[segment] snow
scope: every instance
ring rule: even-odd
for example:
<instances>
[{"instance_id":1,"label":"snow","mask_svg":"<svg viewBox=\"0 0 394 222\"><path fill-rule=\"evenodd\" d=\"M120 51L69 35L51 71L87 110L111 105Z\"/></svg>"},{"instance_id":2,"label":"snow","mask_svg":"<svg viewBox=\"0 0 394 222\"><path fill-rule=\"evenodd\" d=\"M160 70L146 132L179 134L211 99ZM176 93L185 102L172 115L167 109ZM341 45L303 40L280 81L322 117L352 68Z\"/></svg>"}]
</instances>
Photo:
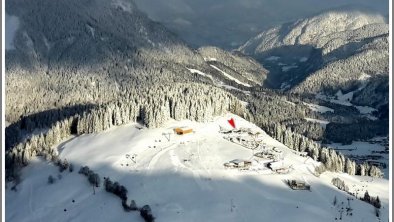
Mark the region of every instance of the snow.
<instances>
[{"instance_id":1,"label":"snow","mask_svg":"<svg viewBox=\"0 0 394 222\"><path fill-rule=\"evenodd\" d=\"M370 114L375 111L376 111L376 109L371 107L365 106L355 106L359 111L361 114Z\"/></svg>"},{"instance_id":2,"label":"snow","mask_svg":"<svg viewBox=\"0 0 394 222\"><path fill-rule=\"evenodd\" d=\"M332 11L328 11L324 13L290 23L283 24L264 31L249 40L237 49L247 54L262 54L285 46L302 45L322 49L323 56L353 41L359 41L383 34L388 32L388 26L385 25L385 18L380 15L373 15L368 13L352 12L348 10L341 11L336 10Z\"/></svg>"},{"instance_id":3,"label":"snow","mask_svg":"<svg viewBox=\"0 0 394 222\"><path fill-rule=\"evenodd\" d=\"M240 103L245 107L246 107L250 104L248 102L240 100Z\"/></svg>"},{"instance_id":4,"label":"snow","mask_svg":"<svg viewBox=\"0 0 394 222\"><path fill-rule=\"evenodd\" d=\"M243 85L247 87L252 87L249 84L245 83L242 82L230 75L223 71L217 67L213 65L209 65L213 68L217 70L222 73L225 77L233 81L234 81L239 84Z\"/></svg>"},{"instance_id":5,"label":"snow","mask_svg":"<svg viewBox=\"0 0 394 222\"><path fill-rule=\"evenodd\" d=\"M316 112L324 113L329 112L334 112L334 109L332 109L327 107L314 104L307 103L303 102L304 105L306 105L312 110Z\"/></svg>"},{"instance_id":6,"label":"snow","mask_svg":"<svg viewBox=\"0 0 394 222\"><path fill-rule=\"evenodd\" d=\"M353 97L353 95L355 91L350 92L346 94L341 94L343 93L339 90L336 95L337 97L337 99L330 100L331 102L347 106L353 106L359 110L360 114L370 114L374 111L377 111L374 108L366 106L358 106L354 105L349 101L352 101ZM359 88L358 90L360 90Z\"/></svg>"},{"instance_id":7,"label":"snow","mask_svg":"<svg viewBox=\"0 0 394 222\"><path fill-rule=\"evenodd\" d=\"M281 90L286 90L290 88L291 87L287 82L283 82L280 87Z\"/></svg>"},{"instance_id":8,"label":"snow","mask_svg":"<svg viewBox=\"0 0 394 222\"><path fill-rule=\"evenodd\" d=\"M310 173L319 163L301 156L270 137L258 127L233 114L227 114L207 123L198 123L191 121L169 121L165 126L155 129L138 129L136 123L113 128L104 132L71 138L59 147L60 157L74 164L77 172L80 165L87 165L101 176L109 176L114 181L118 181L127 188L129 198L136 200L138 206L149 204L158 222L163 221L259 221L263 220L281 222L294 221L315 222L317 217L321 221L333 221L339 214L337 208L332 205L332 201L336 195L338 202L345 201L349 194L340 191L331 185L332 178L340 176L346 183L360 185L368 183L368 192L372 195L379 195L383 206L381 220L388 221L389 183L387 179L375 179L371 183L371 178L352 176L336 173L323 173L319 179ZM104 191L103 187L97 188L95 196L86 178L76 173L62 172L62 179L51 185L47 184L48 175L58 176L58 172L55 166L37 158L27 167L23 168L22 179L17 192L6 189L6 221L53 221L55 217L57 221L143 221L137 212L124 212L119 198ZM234 159L241 159L259 161L253 157L253 151L224 139L223 134L219 133L220 126L229 128L228 119L234 118L238 128L249 128L255 132L260 132L259 137L267 147L273 147L282 152L285 165L291 165L294 170L287 175L277 174L270 171L225 169L223 164ZM373 206L358 200L351 201L354 216L344 216L342 221L376 221ZM293 178L303 178L311 187L311 191L293 191L283 181ZM174 128L181 126L193 128L194 133L181 136L170 134L170 142L162 133L172 133ZM135 156L135 163L128 157Z\"/></svg>"},{"instance_id":9,"label":"snow","mask_svg":"<svg viewBox=\"0 0 394 222\"><path fill-rule=\"evenodd\" d=\"M15 34L19 27L19 18L15 16L11 15L8 15L6 12L5 17L5 49L7 50L11 50L15 49L14 42L13 43Z\"/></svg>"},{"instance_id":10,"label":"snow","mask_svg":"<svg viewBox=\"0 0 394 222\"><path fill-rule=\"evenodd\" d=\"M306 118L304 119L310 122L312 122L319 123L323 128L327 127L325 126L330 123L329 121L316 119L310 118Z\"/></svg>"},{"instance_id":11,"label":"snow","mask_svg":"<svg viewBox=\"0 0 394 222\"><path fill-rule=\"evenodd\" d=\"M271 56L267 58L264 60L271 61L276 61L280 59L280 57L276 56Z\"/></svg>"},{"instance_id":12,"label":"snow","mask_svg":"<svg viewBox=\"0 0 394 222\"><path fill-rule=\"evenodd\" d=\"M360 77L359 76L359 80L363 81L367 81L371 76L365 73L362 73Z\"/></svg>"},{"instance_id":13,"label":"snow","mask_svg":"<svg viewBox=\"0 0 394 222\"><path fill-rule=\"evenodd\" d=\"M200 75L205 76L211 79L214 84L220 87L230 90L236 90L244 93L245 94L249 95L250 93L249 91L241 90L235 87L227 85L222 82L218 80L213 78L212 75L207 74L196 69L187 68L191 73L195 73Z\"/></svg>"},{"instance_id":14,"label":"snow","mask_svg":"<svg viewBox=\"0 0 394 222\"><path fill-rule=\"evenodd\" d=\"M242 92L247 95L250 95L250 91L242 90L239 89L233 86L227 85L223 83L221 82L222 83L221 86L221 87L225 88L229 90L236 90Z\"/></svg>"},{"instance_id":15,"label":"snow","mask_svg":"<svg viewBox=\"0 0 394 222\"><path fill-rule=\"evenodd\" d=\"M211 75L207 74L204 73L198 70L194 69L187 68L191 73L195 73L209 78L214 82L215 82L215 81Z\"/></svg>"},{"instance_id":16,"label":"snow","mask_svg":"<svg viewBox=\"0 0 394 222\"><path fill-rule=\"evenodd\" d=\"M254 79L250 77L254 77L252 76L254 75L248 72L245 72L246 76L244 76L245 78L251 82L254 82L261 86L261 83L260 83Z\"/></svg>"},{"instance_id":17,"label":"snow","mask_svg":"<svg viewBox=\"0 0 394 222\"><path fill-rule=\"evenodd\" d=\"M368 118L374 120L378 119L370 114L376 110L376 109L371 107L365 106L358 106L354 105L349 101L352 101L353 95L355 91L354 91L344 94L343 95L340 89L336 94L336 98L332 98L328 96L321 94L320 93L316 95L316 98L331 102L332 103L338 104L346 106L352 106L358 109L359 113L364 115Z\"/></svg>"},{"instance_id":18,"label":"snow","mask_svg":"<svg viewBox=\"0 0 394 222\"><path fill-rule=\"evenodd\" d=\"M283 66L282 68L282 72L287 72L292 69L297 68L299 67L296 65L291 65L289 66Z\"/></svg>"},{"instance_id":19,"label":"snow","mask_svg":"<svg viewBox=\"0 0 394 222\"><path fill-rule=\"evenodd\" d=\"M47 51L50 51L51 47L51 45L47 38L45 37L43 37L43 41L47 49Z\"/></svg>"},{"instance_id":20,"label":"snow","mask_svg":"<svg viewBox=\"0 0 394 222\"><path fill-rule=\"evenodd\" d=\"M208 58L204 58L204 61L217 61L217 58L210 57Z\"/></svg>"},{"instance_id":21,"label":"snow","mask_svg":"<svg viewBox=\"0 0 394 222\"><path fill-rule=\"evenodd\" d=\"M301 62L305 62L308 61L308 58L306 57L302 57L298 60Z\"/></svg>"},{"instance_id":22,"label":"snow","mask_svg":"<svg viewBox=\"0 0 394 222\"><path fill-rule=\"evenodd\" d=\"M87 26L87 27L90 33L93 38L95 37L95 30L92 26L88 25Z\"/></svg>"},{"instance_id":23,"label":"snow","mask_svg":"<svg viewBox=\"0 0 394 222\"><path fill-rule=\"evenodd\" d=\"M384 170L383 168L384 176L384 177L388 179L389 173L389 154L387 153L377 153L375 152L384 151L385 147L380 143L375 143L377 142L372 143L364 141L353 141L352 144L348 145L343 145L339 143L337 143L329 144L328 146L332 148L337 149L342 153L346 155L350 155L363 156L373 155L379 157L380 155L380 158L375 160L376 161L381 162L387 165L387 166ZM373 140L378 141L380 141L384 138L378 137L373 139ZM370 157L371 158L367 158L367 160L374 160L374 159Z\"/></svg>"},{"instance_id":24,"label":"snow","mask_svg":"<svg viewBox=\"0 0 394 222\"><path fill-rule=\"evenodd\" d=\"M133 8L132 3L122 0L113 0L112 3L113 6L118 9L118 8L123 10L124 11L129 13L133 13Z\"/></svg>"},{"instance_id":25,"label":"snow","mask_svg":"<svg viewBox=\"0 0 394 222\"><path fill-rule=\"evenodd\" d=\"M296 104L292 102L287 100L288 99L283 99L281 100L287 103L293 105L291 106L296 106Z\"/></svg>"},{"instance_id":26,"label":"snow","mask_svg":"<svg viewBox=\"0 0 394 222\"><path fill-rule=\"evenodd\" d=\"M340 89L336 94L335 94L337 98L336 101L337 104L341 104L343 105L350 106L353 105L349 102L353 99L353 97L354 92L353 91L345 94L344 95Z\"/></svg>"}]
</instances>

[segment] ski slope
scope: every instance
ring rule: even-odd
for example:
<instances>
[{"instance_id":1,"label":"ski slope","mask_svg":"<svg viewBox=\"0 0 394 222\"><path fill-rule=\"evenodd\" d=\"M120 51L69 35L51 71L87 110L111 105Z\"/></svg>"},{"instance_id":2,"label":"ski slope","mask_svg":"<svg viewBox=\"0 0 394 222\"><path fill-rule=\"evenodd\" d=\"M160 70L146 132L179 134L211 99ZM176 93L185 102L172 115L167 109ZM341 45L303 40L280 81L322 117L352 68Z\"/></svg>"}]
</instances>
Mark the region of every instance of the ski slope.
<instances>
[{"instance_id":1,"label":"ski slope","mask_svg":"<svg viewBox=\"0 0 394 222\"><path fill-rule=\"evenodd\" d=\"M268 221L285 222L292 221L315 222L318 217L320 222L333 221L340 216L341 202L347 203L348 195L331 185L331 179L338 176L355 189L367 185L369 194L373 196L379 195L382 202L381 221L388 221L389 183L387 179L374 179L327 172L319 177L313 176L312 171L319 163L307 158L302 157L269 136L258 127L235 115L229 114L207 123L198 123L190 121L170 121L164 127L155 129L140 128L136 123L110 129L102 133L78 136L65 141L58 147L60 157L75 165L74 172L62 172L62 177L53 184L47 184L48 175L53 175L56 179L59 172L52 164L37 158L28 166L23 169L22 180L17 192L6 189L6 221L20 222L29 221L33 222L50 221L143 221L137 212L124 212L119 198L104 191L103 187L96 189L95 196L86 178L77 173L81 165L87 165L102 177L110 177L113 181L117 181L128 189L128 198L136 201L138 206L149 204L157 221L170 221L174 222L201 221ZM284 162L295 170L288 174L277 174L259 164L260 160L252 155L255 151L225 140L219 129L231 127L226 121L234 117L237 128L249 128L255 132L259 132L259 138L266 147L274 147L283 153ZM359 200L350 201L354 216L343 215L342 221L378 221L372 206ZM235 159L251 160L258 166L249 170L227 169L222 164ZM311 187L311 191L301 191L291 190L284 181L288 179L297 179L306 181ZM193 129L194 133L181 136L173 134L174 127L188 127ZM338 201L337 206L332 205L335 195Z\"/></svg>"},{"instance_id":2,"label":"ski slope","mask_svg":"<svg viewBox=\"0 0 394 222\"><path fill-rule=\"evenodd\" d=\"M241 81L235 78L229 74L225 72L217 67L213 65L210 65L211 67L215 69L221 73L227 78L231 80L236 82L237 83L241 85L243 85L247 87L252 87L249 84L241 82Z\"/></svg>"},{"instance_id":3,"label":"ski slope","mask_svg":"<svg viewBox=\"0 0 394 222\"><path fill-rule=\"evenodd\" d=\"M329 108L327 107L314 104L307 103L303 102L303 104L308 106L311 110L322 113L330 112L334 112L334 109Z\"/></svg>"},{"instance_id":4,"label":"ski slope","mask_svg":"<svg viewBox=\"0 0 394 222\"><path fill-rule=\"evenodd\" d=\"M305 118L305 120L307 120L309 122L319 123L323 128L326 128L326 125L329 124L329 121L316 119L310 118Z\"/></svg>"},{"instance_id":5,"label":"ski slope","mask_svg":"<svg viewBox=\"0 0 394 222\"><path fill-rule=\"evenodd\" d=\"M196 74L207 77L207 78L211 79L211 80L216 86L230 90L236 90L244 93L245 94L249 95L250 93L250 91L243 90L236 88L236 87L225 84L221 81L217 79L213 78L211 74L207 74L199 70L195 69L187 68L191 73Z\"/></svg>"}]
</instances>

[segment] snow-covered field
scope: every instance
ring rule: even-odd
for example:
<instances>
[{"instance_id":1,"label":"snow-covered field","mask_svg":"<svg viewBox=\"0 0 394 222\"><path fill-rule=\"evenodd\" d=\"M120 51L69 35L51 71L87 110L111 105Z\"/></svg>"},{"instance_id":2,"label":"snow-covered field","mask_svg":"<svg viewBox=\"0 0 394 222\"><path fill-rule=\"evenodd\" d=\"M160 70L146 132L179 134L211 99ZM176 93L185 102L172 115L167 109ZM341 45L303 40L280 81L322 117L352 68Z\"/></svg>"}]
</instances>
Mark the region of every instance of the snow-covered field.
<instances>
[{"instance_id":1,"label":"snow-covered field","mask_svg":"<svg viewBox=\"0 0 394 222\"><path fill-rule=\"evenodd\" d=\"M311 110L322 113L330 112L334 112L334 109L329 108L327 107L314 104L307 103L303 102L303 104L308 106Z\"/></svg>"},{"instance_id":2,"label":"snow-covered field","mask_svg":"<svg viewBox=\"0 0 394 222\"><path fill-rule=\"evenodd\" d=\"M271 61L276 61L280 59L282 57L275 56L271 56L267 58L264 60Z\"/></svg>"},{"instance_id":3,"label":"snow-covered field","mask_svg":"<svg viewBox=\"0 0 394 222\"><path fill-rule=\"evenodd\" d=\"M310 118L306 118L304 119L310 122L313 122L318 123L323 127L325 128L328 123L329 125L329 121L316 119Z\"/></svg>"},{"instance_id":4,"label":"snow-covered field","mask_svg":"<svg viewBox=\"0 0 394 222\"><path fill-rule=\"evenodd\" d=\"M149 204L158 221L186 222L191 221L274 221L278 222L299 221L305 222L326 221L333 221L340 216L341 202L347 203L348 195L331 185L331 178L339 176L352 186L363 186L372 178L335 173L325 173L318 178L312 174L314 167L320 164L310 159L302 157L270 137L256 126L235 115L229 114L207 123L198 123L190 121L171 121L162 128L152 129L138 129L136 123L114 128L98 134L84 135L64 141L58 148L61 158L67 160L75 165L75 172L61 172L62 178L51 185L47 183L48 176L52 175L56 178L59 173L53 165L44 161L37 159L23 169L22 180L17 192L6 189L6 221L30 221L143 221L137 213L123 211L119 198L104 191L102 187L97 190L95 196L86 178L76 173L81 165L87 165L102 177L107 176L128 188L128 198L136 200L138 206ZM245 170L225 169L223 164L234 159L241 159L257 161L253 155L253 151L224 139L223 134L219 133L220 127L229 128L227 120L233 117L238 128L250 128L255 132L260 132L259 137L267 147L275 147L283 153L284 161L295 169L290 174L277 174L267 169ZM389 183L387 179L376 179L368 183L368 191L371 196L379 195L382 202L381 221L388 221ZM350 202L353 212L352 216L343 215L342 221L379 221L375 215L373 206L356 199ZM292 191L284 181L288 179L300 179L311 185L311 191ZM182 126L193 128L194 133L181 136L173 134L173 128ZM336 196L338 203L335 207L333 201Z\"/></svg>"},{"instance_id":5,"label":"snow-covered field","mask_svg":"<svg viewBox=\"0 0 394 222\"><path fill-rule=\"evenodd\" d=\"M325 95L319 94L316 95L316 98L331 102L332 103L338 104L346 106L352 106L358 109L359 113L364 115L370 119L374 120L378 119L370 114L376 110L376 109L366 106L357 106L351 103L351 102L353 98L354 91L344 94L343 95L340 89L336 94L336 98L330 97Z\"/></svg>"},{"instance_id":6,"label":"snow-covered field","mask_svg":"<svg viewBox=\"0 0 394 222\"><path fill-rule=\"evenodd\" d=\"M330 148L331 147L335 149L337 149L344 154L350 156L348 155L360 156L361 158L365 158L370 161L377 161L386 164L387 168L383 169L384 175L384 177L388 179L389 173L389 155L388 153L384 153L381 151L385 151L385 147L378 142L379 143L374 143L358 141L354 141L352 144L348 145L344 145L337 143L328 144ZM384 138L378 137L372 140L379 141L380 141Z\"/></svg>"},{"instance_id":7,"label":"snow-covered field","mask_svg":"<svg viewBox=\"0 0 394 222\"><path fill-rule=\"evenodd\" d=\"M292 69L297 68L299 67L296 65L289 65L287 66L283 66L282 68L282 72L287 72Z\"/></svg>"},{"instance_id":8,"label":"snow-covered field","mask_svg":"<svg viewBox=\"0 0 394 222\"><path fill-rule=\"evenodd\" d=\"M308 57L301 57L299 60L299 62L304 62L308 61Z\"/></svg>"}]
</instances>

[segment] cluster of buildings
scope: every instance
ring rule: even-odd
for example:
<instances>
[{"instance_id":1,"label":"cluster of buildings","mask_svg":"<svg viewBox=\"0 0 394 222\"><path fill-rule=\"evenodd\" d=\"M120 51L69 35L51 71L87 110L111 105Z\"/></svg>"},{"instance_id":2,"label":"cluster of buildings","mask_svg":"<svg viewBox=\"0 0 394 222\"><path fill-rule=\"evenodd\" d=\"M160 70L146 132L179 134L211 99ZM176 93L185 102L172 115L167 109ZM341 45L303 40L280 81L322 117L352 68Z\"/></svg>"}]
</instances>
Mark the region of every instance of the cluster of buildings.
<instances>
[{"instance_id":1,"label":"cluster of buildings","mask_svg":"<svg viewBox=\"0 0 394 222\"><path fill-rule=\"evenodd\" d=\"M246 128L240 128L242 129L223 130L219 131L223 134L225 134L224 139L252 150L256 152L250 160L246 160L238 159L232 160L224 164L226 168L249 169L254 168L252 164L257 164L273 171L280 174L289 173L292 169L292 167L285 164L283 156L283 152L279 149L275 147L269 147L264 144L262 139L259 137L259 133L254 132L250 129Z\"/></svg>"}]
</instances>

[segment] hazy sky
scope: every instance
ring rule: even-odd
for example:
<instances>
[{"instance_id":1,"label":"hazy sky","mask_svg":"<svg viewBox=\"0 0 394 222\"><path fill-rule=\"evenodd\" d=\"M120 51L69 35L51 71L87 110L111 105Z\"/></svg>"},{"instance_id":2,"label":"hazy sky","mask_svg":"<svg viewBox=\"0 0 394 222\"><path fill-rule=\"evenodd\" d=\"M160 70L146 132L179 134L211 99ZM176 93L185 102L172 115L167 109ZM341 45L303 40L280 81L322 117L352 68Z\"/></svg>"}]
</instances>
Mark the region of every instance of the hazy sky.
<instances>
[{"instance_id":1,"label":"hazy sky","mask_svg":"<svg viewBox=\"0 0 394 222\"><path fill-rule=\"evenodd\" d=\"M193 46L210 45L214 45L226 48L233 48L244 42L258 33L267 28L280 24L313 15L319 12L334 8L343 7L359 8L365 10L370 10L386 16L389 12L388 5L390 0L135 0L139 8L148 14L153 20L161 22Z\"/></svg>"}]
</instances>

